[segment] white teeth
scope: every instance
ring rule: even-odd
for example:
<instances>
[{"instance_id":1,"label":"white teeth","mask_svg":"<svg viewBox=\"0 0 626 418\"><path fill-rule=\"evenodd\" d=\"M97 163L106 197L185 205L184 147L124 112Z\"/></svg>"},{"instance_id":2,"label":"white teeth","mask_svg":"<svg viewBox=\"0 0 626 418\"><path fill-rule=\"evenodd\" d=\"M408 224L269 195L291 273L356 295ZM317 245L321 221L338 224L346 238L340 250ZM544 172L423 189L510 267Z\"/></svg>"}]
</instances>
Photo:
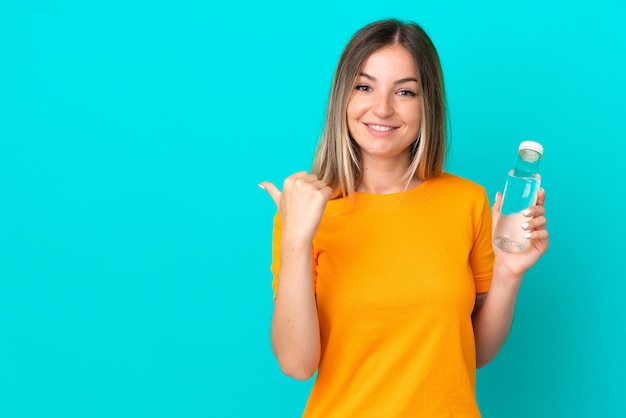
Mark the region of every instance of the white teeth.
<instances>
[{"instance_id":1,"label":"white teeth","mask_svg":"<svg viewBox=\"0 0 626 418\"><path fill-rule=\"evenodd\" d=\"M373 125L367 125L371 128L378 131L390 131L394 129L394 128L389 126Z\"/></svg>"}]
</instances>

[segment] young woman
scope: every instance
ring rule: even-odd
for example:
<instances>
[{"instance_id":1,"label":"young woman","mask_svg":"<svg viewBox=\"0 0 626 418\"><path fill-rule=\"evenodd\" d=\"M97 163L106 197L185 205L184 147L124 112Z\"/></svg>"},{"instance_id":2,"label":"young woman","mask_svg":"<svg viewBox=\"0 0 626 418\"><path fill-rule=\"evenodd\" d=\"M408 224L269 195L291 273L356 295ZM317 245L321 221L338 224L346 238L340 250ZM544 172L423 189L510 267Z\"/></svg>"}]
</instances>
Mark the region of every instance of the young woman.
<instances>
[{"instance_id":1,"label":"young woman","mask_svg":"<svg viewBox=\"0 0 626 418\"><path fill-rule=\"evenodd\" d=\"M416 24L387 19L365 26L352 37L340 58L332 84L324 131L315 156L312 173L298 172L285 179L282 191L269 182L260 183L277 204L273 245L273 262L275 302L271 331L273 350L284 373L301 380L318 373L303 415L307 417L480 417L475 397L476 368L485 365L495 356L508 336L518 290L524 274L548 248L543 189L539 192L537 204L527 209L532 220L523 226L530 240L526 251L509 255L491 247L492 217L499 217L500 194L491 210L483 187L443 171L445 152L445 100L442 74L437 52L427 34Z\"/></svg>"}]
</instances>

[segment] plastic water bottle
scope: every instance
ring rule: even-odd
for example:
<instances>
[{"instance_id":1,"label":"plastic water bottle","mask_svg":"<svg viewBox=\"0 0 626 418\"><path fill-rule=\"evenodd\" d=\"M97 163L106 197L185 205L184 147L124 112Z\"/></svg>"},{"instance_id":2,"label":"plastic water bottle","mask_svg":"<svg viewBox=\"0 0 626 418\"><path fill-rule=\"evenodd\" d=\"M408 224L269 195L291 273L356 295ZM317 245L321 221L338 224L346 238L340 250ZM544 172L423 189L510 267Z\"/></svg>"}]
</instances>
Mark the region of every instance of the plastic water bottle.
<instances>
[{"instance_id":1,"label":"plastic water bottle","mask_svg":"<svg viewBox=\"0 0 626 418\"><path fill-rule=\"evenodd\" d=\"M501 210L501 215L496 226L493 241L495 246L507 252L513 253L523 251L527 245L526 231L522 228L522 224L529 221L531 217L524 216L522 211L535 204L541 180L538 170L539 162L543 154L543 146L535 141L523 141L519 146L517 163L509 173L504 189Z\"/></svg>"}]
</instances>

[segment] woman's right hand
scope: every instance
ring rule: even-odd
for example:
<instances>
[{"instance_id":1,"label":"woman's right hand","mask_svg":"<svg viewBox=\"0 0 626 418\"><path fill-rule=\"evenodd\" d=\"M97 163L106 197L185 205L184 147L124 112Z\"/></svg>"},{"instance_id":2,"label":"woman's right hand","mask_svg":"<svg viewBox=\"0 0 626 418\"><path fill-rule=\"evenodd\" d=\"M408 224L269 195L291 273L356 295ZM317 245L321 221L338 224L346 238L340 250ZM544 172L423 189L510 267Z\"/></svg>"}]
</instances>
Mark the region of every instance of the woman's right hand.
<instances>
[{"instance_id":1,"label":"woman's right hand","mask_svg":"<svg viewBox=\"0 0 626 418\"><path fill-rule=\"evenodd\" d=\"M316 176L301 170L285 179L282 192L273 184L269 182L263 182L258 185L269 193L276 205L282 221L282 239L296 240L304 243L310 243L315 235L327 202L332 194L332 189Z\"/></svg>"},{"instance_id":2,"label":"woman's right hand","mask_svg":"<svg viewBox=\"0 0 626 418\"><path fill-rule=\"evenodd\" d=\"M282 224L280 243L280 263L271 330L272 348L284 373L297 379L307 379L313 375L319 364L321 349L319 323L312 273L313 272L311 246L327 202L331 195L331 189L314 175L299 171L285 179L282 192L270 182L264 182L260 184L270 195L277 206Z\"/></svg>"}]
</instances>

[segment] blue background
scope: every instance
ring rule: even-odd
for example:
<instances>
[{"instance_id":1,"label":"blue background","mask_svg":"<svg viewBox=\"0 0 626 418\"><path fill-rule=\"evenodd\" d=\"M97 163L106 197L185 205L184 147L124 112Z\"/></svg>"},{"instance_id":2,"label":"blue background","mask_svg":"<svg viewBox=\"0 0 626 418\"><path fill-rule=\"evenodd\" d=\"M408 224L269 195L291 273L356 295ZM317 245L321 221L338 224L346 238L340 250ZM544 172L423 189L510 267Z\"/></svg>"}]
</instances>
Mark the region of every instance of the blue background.
<instances>
[{"instance_id":1,"label":"blue background","mask_svg":"<svg viewBox=\"0 0 626 418\"><path fill-rule=\"evenodd\" d=\"M485 417L626 417L624 235L623 170L626 136L624 115L626 41L622 21L626 11L619 1L570 2L529 0L522 2L323 1L301 5L291 2L106 1L0 0L0 417L297 417L303 408L311 384L282 376L268 344L272 297L269 267L273 202L256 184L266 179L277 183L296 170L308 169L321 128L332 71L343 47L355 30L375 19L391 17L416 20L430 33L440 53L446 79L451 121L451 142L447 170L485 185L491 199L502 187L521 140L534 138L545 145L542 166L552 248L526 276L520 294L511 336L497 359L478 373L478 401Z\"/></svg>"}]
</instances>

